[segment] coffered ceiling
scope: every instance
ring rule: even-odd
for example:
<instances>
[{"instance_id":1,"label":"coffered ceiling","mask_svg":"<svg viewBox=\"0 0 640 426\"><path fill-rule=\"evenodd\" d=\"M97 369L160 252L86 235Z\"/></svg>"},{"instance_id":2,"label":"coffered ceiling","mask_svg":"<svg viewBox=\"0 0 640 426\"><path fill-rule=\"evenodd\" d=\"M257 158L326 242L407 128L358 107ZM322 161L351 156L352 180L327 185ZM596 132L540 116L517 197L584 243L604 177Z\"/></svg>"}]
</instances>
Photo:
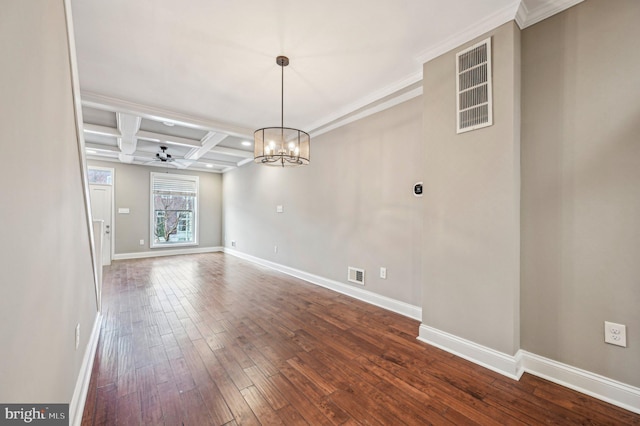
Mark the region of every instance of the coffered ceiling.
<instances>
[{"instance_id":1,"label":"coffered ceiling","mask_svg":"<svg viewBox=\"0 0 640 426\"><path fill-rule=\"evenodd\" d=\"M215 172L229 171L252 160L252 136L255 129L280 124L280 68L274 60L280 54L290 57L290 65L284 69L284 124L316 135L354 119L420 94L423 63L514 18L523 28L581 1L577 0L341 0L109 0L71 0L88 158L166 166L154 158L164 145L175 160L169 166Z\"/></svg>"}]
</instances>

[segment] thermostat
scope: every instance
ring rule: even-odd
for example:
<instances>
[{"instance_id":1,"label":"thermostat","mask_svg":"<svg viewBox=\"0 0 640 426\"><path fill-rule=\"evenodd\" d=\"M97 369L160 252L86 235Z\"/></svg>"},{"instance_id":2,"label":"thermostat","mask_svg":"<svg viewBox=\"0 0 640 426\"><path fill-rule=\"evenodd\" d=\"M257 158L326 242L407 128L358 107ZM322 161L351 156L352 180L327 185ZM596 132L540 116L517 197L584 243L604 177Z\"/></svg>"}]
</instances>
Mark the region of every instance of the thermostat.
<instances>
[{"instance_id":1,"label":"thermostat","mask_svg":"<svg viewBox=\"0 0 640 426\"><path fill-rule=\"evenodd\" d=\"M423 193L423 182L419 182L415 184L414 183L413 190L414 196L418 197L422 197Z\"/></svg>"}]
</instances>

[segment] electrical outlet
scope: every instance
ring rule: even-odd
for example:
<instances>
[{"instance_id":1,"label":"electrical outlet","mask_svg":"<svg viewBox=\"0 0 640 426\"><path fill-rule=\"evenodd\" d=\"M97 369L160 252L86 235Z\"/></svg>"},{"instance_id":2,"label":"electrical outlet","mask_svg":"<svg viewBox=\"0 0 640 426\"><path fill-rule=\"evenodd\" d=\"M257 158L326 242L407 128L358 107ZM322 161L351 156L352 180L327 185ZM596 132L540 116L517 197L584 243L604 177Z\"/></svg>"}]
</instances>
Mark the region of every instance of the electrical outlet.
<instances>
[{"instance_id":1,"label":"electrical outlet","mask_svg":"<svg viewBox=\"0 0 640 426\"><path fill-rule=\"evenodd\" d=\"M237 241L233 240L231 242L231 247L236 247L236 242Z\"/></svg>"},{"instance_id":2,"label":"electrical outlet","mask_svg":"<svg viewBox=\"0 0 640 426\"><path fill-rule=\"evenodd\" d=\"M387 271L385 267L380 267L380 278L382 279L386 279Z\"/></svg>"},{"instance_id":3,"label":"electrical outlet","mask_svg":"<svg viewBox=\"0 0 640 426\"><path fill-rule=\"evenodd\" d=\"M278 247L276 244L274 247L274 253L278 253Z\"/></svg>"},{"instance_id":4,"label":"electrical outlet","mask_svg":"<svg viewBox=\"0 0 640 426\"><path fill-rule=\"evenodd\" d=\"M145 242L144 239L140 239L139 242L140 246L144 246Z\"/></svg>"},{"instance_id":5,"label":"electrical outlet","mask_svg":"<svg viewBox=\"0 0 640 426\"><path fill-rule=\"evenodd\" d=\"M75 349L77 350L79 346L80 342L80 323L77 323L75 330Z\"/></svg>"},{"instance_id":6,"label":"electrical outlet","mask_svg":"<svg viewBox=\"0 0 640 426\"><path fill-rule=\"evenodd\" d=\"M605 342L610 344L619 346L626 347L626 325L620 324L605 321Z\"/></svg>"}]
</instances>

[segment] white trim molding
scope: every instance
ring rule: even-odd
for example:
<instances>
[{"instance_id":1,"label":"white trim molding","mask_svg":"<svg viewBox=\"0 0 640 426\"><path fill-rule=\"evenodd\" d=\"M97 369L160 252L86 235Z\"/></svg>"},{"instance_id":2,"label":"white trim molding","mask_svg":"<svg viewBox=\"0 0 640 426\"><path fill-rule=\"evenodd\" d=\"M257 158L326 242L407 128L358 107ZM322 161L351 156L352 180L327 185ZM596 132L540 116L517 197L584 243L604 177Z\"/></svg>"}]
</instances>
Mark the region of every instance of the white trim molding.
<instances>
[{"instance_id":1,"label":"white trim molding","mask_svg":"<svg viewBox=\"0 0 640 426\"><path fill-rule=\"evenodd\" d=\"M91 334L87 344L71 401L69 409L69 424L75 426L79 426L81 422L87 395L88 393L92 370L100 334L102 316L99 311L96 316Z\"/></svg>"},{"instance_id":2,"label":"white trim molding","mask_svg":"<svg viewBox=\"0 0 640 426\"><path fill-rule=\"evenodd\" d=\"M419 330L419 335L416 339L461 357L491 370L516 380L519 380L524 371L521 365L520 353L517 353L512 356L437 329L421 323Z\"/></svg>"},{"instance_id":3,"label":"white trim molding","mask_svg":"<svg viewBox=\"0 0 640 426\"><path fill-rule=\"evenodd\" d=\"M293 268L256 257L228 248L224 248L224 252L247 261L269 268L308 282L312 284L327 288L337 292L402 315L417 320L421 320L422 316L422 308L359 288Z\"/></svg>"},{"instance_id":4,"label":"white trim molding","mask_svg":"<svg viewBox=\"0 0 640 426\"><path fill-rule=\"evenodd\" d=\"M580 3L585 0L557 0L551 1L547 0L543 1L522 0L515 16L516 22L521 29L524 29Z\"/></svg>"},{"instance_id":5,"label":"white trim molding","mask_svg":"<svg viewBox=\"0 0 640 426\"><path fill-rule=\"evenodd\" d=\"M420 70L390 85L376 91L342 108L330 115L321 119L309 126L311 135L316 136L354 121L392 107L422 94L422 87L420 86L418 91L414 89L407 91L406 89L422 81L422 66Z\"/></svg>"},{"instance_id":6,"label":"white trim molding","mask_svg":"<svg viewBox=\"0 0 640 426\"><path fill-rule=\"evenodd\" d=\"M640 415L640 388L636 387L584 370L525 351L520 349L521 358L524 371L531 374L615 405Z\"/></svg>"},{"instance_id":7,"label":"white trim molding","mask_svg":"<svg viewBox=\"0 0 640 426\"><path fill-rule=\"evenodd\" d=\"M423 324L419 328L419 335L417 339L518 381L524 372L534 375L617 406L635 413L640 413L640 388L636 387L581 369L522 350L512 356L481 345Z\"/></svg>"},{"instance_id":8,"label":"white trim molding","mask_svg":"<svg viewBox=\"0 0 640 426\"><path fill-rule=\"evenodd\" d=\"M548 18L584 1L585 0L518 0L508 4L507 6L497 11L493 14L477 22L475 25L471 26L441 42L434 45L417 55L416 60L421 63L425 63L447 52L460 47L465 44L487 33L512 20L515 20L521 30L525 28Z\"/></svg>"},{"instance_id":9,"label":"white trim molding","mask_svg":"<svg viewBox=\"0 0 640 426\"><path fill-rule=\"evenodd\" d=\"M465 44L499 27L504 24L513 20L520 5L519 1L509 3L506 7L505 7L493 14L477 22L475 25L471 26L439 43L432 46L428 49L417 55L416 60L420 63L426 63L454 49L459 48Z\"/></svg>"},{"instance_id":10,"label":"white trim molding","mask_svg":"<svg viewBox=\"0 0 640 426\"><path fill-rule=\"evenodd\" d=\"M395 93L386 100L382 102L368 105L359 110L355 109L353 114L345 114L334 121L330 122L311 131L311 136L315 137L327 132L385 110L422 95L423 91L422 84L420 86L407 91L399 91Z\"/></svg>"},{"instance_id":11,"label":"white trim molding","mask_svg":"<svg viewBox=\"0 0 640 426\"><path fill-rule=\"evenodd\" d=\"M167 250L161 250L157 249L153 251L149 251L129 253L114 254L113 260L119 260L136 259L157 257L192 254L210 253L223 251L223 247L198 247L198 248Z\"/></svg>"}]
</instances>

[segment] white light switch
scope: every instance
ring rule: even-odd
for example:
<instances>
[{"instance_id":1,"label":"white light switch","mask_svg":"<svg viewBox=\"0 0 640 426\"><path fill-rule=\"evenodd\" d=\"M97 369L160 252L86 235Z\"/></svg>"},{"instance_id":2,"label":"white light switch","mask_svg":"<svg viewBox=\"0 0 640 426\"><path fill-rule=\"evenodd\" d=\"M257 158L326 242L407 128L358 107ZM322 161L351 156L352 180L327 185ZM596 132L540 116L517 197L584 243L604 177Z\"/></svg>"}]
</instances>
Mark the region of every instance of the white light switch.
<instances>
[{"instance_id":1,"label":"white light switch","mask_svg":"<svg viewBox=\"0 0 640 426\"><path fill-rule=\"evenodd\" d=\"M283 213L283 205L277 205L276 208L276 212L279 213Z\"/></svg>"},{"instance_id":2,"label":"white light switch","mask_svg":"<svg viewBox=\"0 0 640 426\"><path fill-rule=\"evenodd\" d=\"M380 267L380 278L382 279L386 279L387 273L386 267Z\"/></svg>"}]
</instances>

